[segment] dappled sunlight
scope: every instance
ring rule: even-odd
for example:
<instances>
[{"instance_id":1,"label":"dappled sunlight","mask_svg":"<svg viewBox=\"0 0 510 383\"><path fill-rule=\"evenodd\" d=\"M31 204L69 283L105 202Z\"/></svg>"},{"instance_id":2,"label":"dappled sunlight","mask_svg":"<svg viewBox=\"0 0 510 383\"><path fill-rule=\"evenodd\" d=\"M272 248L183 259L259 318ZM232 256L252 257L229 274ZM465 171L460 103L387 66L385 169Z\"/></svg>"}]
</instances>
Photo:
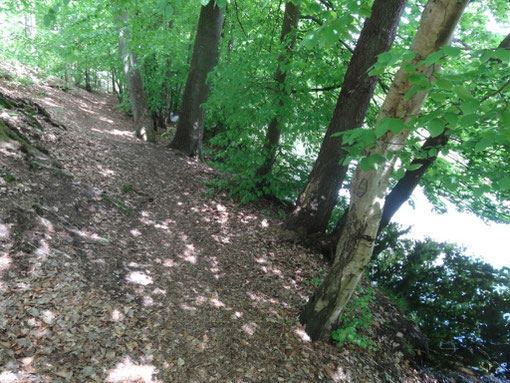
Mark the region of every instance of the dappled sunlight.
<instances>
[{"instance_id":1,"label":"dappled sunlight","mask_svg":"<svg viewBox=\"0 0 510 383\"><path fill-rule=\"evenodd\" d=\"M246 323L242 326L242 330L250 337L254 335L256 330L258 326L257 324L253 322L248 322L250 323Z\"/></svg>"},{"instance_id":2,"label":"dappled sunlight","mask_svg":"<svg viewBox=\"0 0 510 383\"><path fill-rule=\"evenodd\" d=\"M137 237L139 237L143 234L137 229L133 229L129 232L133 235L132 236L136 238Z\"/></svg>"},{"instance_id":3,"label":"dappled sunlight","mask_svg":"<svg viewBox=\"0 0 510 383\"><path fill-rule=\"evenodd\" d=\"M185 303L182 303L178 306L182 309L186 311L195 312L197 311L197 308L189 305Z\"/></svg>"},{"instance_id":4,"label":"dappled sunlight","mask_svg":"<svg viewBox=\"0 0 510 383\"><path fill-rule=\"evenodd\" d=\"M176 267L180 265L180 264L176 262L172 259L167 259L162 262L163 266L170 268Z\"/></svg>"},{"instance_id":5,"label":"dappled sunlight","mask_svg":"<svg viewBox=\"0 0 510 383\"><path fill-rule=\"evenodd\" d=\"M114 136L119 136L123 137L136 138L136 133L133 131L114 129L103 129L91 128L92 131L103 134L108 134Z\"/></svg>"},{"instance_id":6,"label":"dappled sunlight","mask_svg":"<svg viewBox=\"0 0 510 383\"><path fill-rule=\"evenodd\" d=\"M6 370L4 371L0 371L0 383L10 383L21 382L21 380L19 374L16 374L10 370Z\"/></svg>"},{"instance_id":7,"label":"dappled sunlight","mask_svg":"<svg viewBox=\"0 0 510 383\"><path fill-rule=\"evenodd\" d=\"M123 320L125 316L124 317L124 313L123 313L117 309L115 309L111 312L110 316L110 320L114 322L119 322Z\"/></svg>"},{"instance_id":8,"label":"dappled sunlight","mask_svg":"<svg viewBox=\"0 0 510 383\"><path fill-rule=\"evenodd\" d=\"M264 265L260 267L263 272L273 274L282 279L284 278L283 272L281 270L271 266L266 266Z\"/></svg>"},{"instance_id":9,"label":"dappled sunlight","mask_svg":"<svg viewBox=\"0 0 510 383\"><path fill-rule=\"evenodd\" d=\"M189 263L194 264L198 263L197 262L197 258L195 249L194 245L190 244L187 244L185 249L183 255L179 255L178 257Z\"/></svg>"},{"instance_id":10,"label":"dappled sunlight","mask_svg":"<svg viewBox=\"0 0 510 383\"><path fill-rule=\"evenodd\" d=\"M19 153L16 150L17 146L20 144L15 141L3 141L5 142L0 142L0 152L3 156L8 157L19 157Z\"/></svg>"},{"instance_id":11,"label":"dappled sunlight","mask_svg":"<svg viewBox=\"0 0 510 383\"><path fill-rule=\"evenodd\" d=\"M97 233L93 233L88 231L82 230L71 229L70 231L84 239L94 242L105 242L105 238L101 237Z\"/></svg>"},{"instance_id":12,"label":"dappled sunlight","mask_svg":"<svg viewBox=\"0 0 510 383\"><path fill-rule=\"evenodd\" d=\"M309 343L310 341L311 343L311 339L306 332L304 328L300 327L297 327L294 332L301 341Z\"/></svg>"},{"instance_id":13,"label":"dappled sunlight","mask_svg":"<svg viewBox=\"0 0 510 383\"><path fill-rule=\"evenodd\" d=\"M269 304L274 305L280 305L280 304L285 307L289 306L285 303L281 303L278 299L265 297L264 294L259 291L255 293L248 291L246 293L251 300L257 302Z\"/></svg>"},{"instance_id":14,"label":"dappled sunlight","mask_svg":"<svg viewBox=\"0 0 510 383\"><path fill-rule=\"evenodd\" d=\"M155 306L155 303L152 297L148 296L144 296L142 299L142 305L145 307L150 307Z\"/></svg>"},{"instance_id":15,"label":"dappled sunlight","mask_svg":"<svg viewBox=\"0 0 510 383\"><path fill-rule=\"evenodd\" d=\"M140 285L145 286L153 283L153 281L152 277L151 277L145 273L140 271L133 271L126 276L126 280L129 282Z\"/></svg>"},{"instance_id":16,"label":"dappled sunlight","mask_svg":"<svg viewBox=\"0 0 510 383\"><path fill-rule=\"evenodd\" d=\"M219 263L217 259L217 257L209 257L209 261L211 265L211 268L208 270L212 272L215 279L219 279L224 277L227 275L224 273L220 273L221 269L219 267Z\"/></svg>"},{"instance_id":17,"label":"dappled sunlight","mask_svg":"<svg viewBox=\"0 0 510 383\"><path fill-rule=\"evenodd\" d=\"M6 270L11 266L12 260L8 255L4 254L2 255L0 255L0 273L1 273Z\"/></svg>"},{"instance_id":18,"label":"dappled sunlight","mask_svg":"<svg viewBox=\"0 0 510 383\"><path fill-rule=\"evenodd\" d=\"M219 300L215 298L211 298L213 299L209 299L210 304L214 307L217 308L224 308L226 307L224 303Z\"/></svg>"},{"instance_id":19,"label":"dappled sunlight","mask_svg":"<svg viewBox=\"0 0 510 383\"><path fill-rule=\"evenodd\" d=\"M155 367L152 365L136 364L127 356L122 362L117 364L115 368L107 371L107 376L105 381L109 383L157 383L158 381L153 379L153 375L157 372Z\"/></svg>"},{"instance_id":20,"label":"dappled sunlight","mask_svg":"<svg viewBox=\"0 0 510 383\"><path fill-rule=\"evenodd\" d=\"M54 313L52 311L48 310L44 310L42 313L41 319L47 324L53 324L54 321L56 317Z\"/></svg>"},{"instance_id":21,"label":"dappled sunlight","mask_svg":"<svg viewBox=\"0 0 510 383\"><path fill-rule=\"evenodd\" d=\"M110 119L100 116L99 115L98 119L103 122L105 122L109 124L114 124L114 121Z\"/></svg>"},{"instance_id":22,"label":"dappled sunlight","mask_svg":"<svg viewBox=\"0 0 510 383\"><path fill-rule=\"evenodd\" d=\"M110 177L116 175L116 172L110 169L106 168L105 168L101 165L97 165L98 170L99 168L99 173L104 176L106 177Z\"/></svg>"},{"instance_id":23,"label":"dappled sunlight","mask_svg":"<svg viewBox=\"0 0 510 383\"><path fill-rule=\"evenodd\" d=\"M352 379L351 374L349 371L345 371L342 367L339 366L333 373L330 373L330 376L334 383L335 382L352 382Z\"/></svg>"},{"instance_id":24,"label":"dappled sunlight","mask_svg":"<svg viewBox=\"0 0 510 383\"><path fill-rule=\"evenodd\" d=\"M168 290L162 289L158 287L159 288L154 289L152 292L153 295L164 295L168 292L166 291Z\"/></svg>"},{"instance_id":25,"label":"dappled sunlight","mask_svg":"<svg viewBox=\"0 0 510 383\"><path fill-rule=\"evenodd\" d=\"M45 240L41 239L40 242L40 246L36 249L35 254L36 255L42 260L45 260L49 254L50 252L50 248L48 244Z\"/></svg>"}]
</instances>

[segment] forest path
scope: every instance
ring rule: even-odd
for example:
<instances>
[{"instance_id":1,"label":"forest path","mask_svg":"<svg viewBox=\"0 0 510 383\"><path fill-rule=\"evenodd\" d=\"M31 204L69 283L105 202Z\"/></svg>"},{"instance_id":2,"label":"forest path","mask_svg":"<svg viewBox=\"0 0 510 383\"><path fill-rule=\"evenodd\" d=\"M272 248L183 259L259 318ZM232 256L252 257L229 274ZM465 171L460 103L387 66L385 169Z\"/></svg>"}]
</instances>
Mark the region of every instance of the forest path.
<instances>
[{"instance_id":1,"label":"forest path","mask_svg":"<svg viewBox=\"0 0 510 383\"><path fill-rule=\"evenodd\" d=\"M26 180L20 165L6 164L19 181L31 185L33 193L26 193L13 210L3 212L1 225L7 233L21 233L22 240L4 244L9 253L9 272L3 272L0 284L7 324L19 329L22 339L17 334L5 338L18 357L7 365L29 381L116 382L291 382L331 381L325 366L331 371L337 370L339 356L314 351L311 343L303 341L303 332L297 322L297 313L311 290L303 291L302 278L312 278L311 256L294 246L278 244L273 232L278 222L253 208L236 206L226 197L207 198L203 182L211 178L213 170L205 165L183 157L163 146L136 140L132 121L113 107L116 101L113 96L72 89L66 93L53 87L44 86L28 93L20 87L12 94L33 99L45 107L67 130L48 127L42 143L59 162L64 172L50 166L36 166Z\"/></svg>"},{"instance_id":2,"label":"forest path","mask_svg":"<svg viewBox=\"0 0 510 383\"><path fill-rule=\"evenodd\" d=\"M47 85L16 86L0 78L0 93L32 100L44 107L66 130L46 124L44 134L33 134L50 153L47 157L28 157L15 144L0 145L0 174L10 173L17 182L0 184L0 374L0 382L145 382L386 382L391 373L396 381L421 382L395 345L395 335L388 337L387 316L404 317L397 309L385 303L375 311L379 343L377 354L354 348L336 349L332 344L309 342L296 317L314 287L312 282L322 276L316 256L295 245L278 241L280 219L263 204L239 205L223 194L210 197L205 184L216 172L207 165L188 159L162 145L151 144L135 139L132 119L115 109L116 97L72 88L66 92Z\"/></svg>"}]
</instances>

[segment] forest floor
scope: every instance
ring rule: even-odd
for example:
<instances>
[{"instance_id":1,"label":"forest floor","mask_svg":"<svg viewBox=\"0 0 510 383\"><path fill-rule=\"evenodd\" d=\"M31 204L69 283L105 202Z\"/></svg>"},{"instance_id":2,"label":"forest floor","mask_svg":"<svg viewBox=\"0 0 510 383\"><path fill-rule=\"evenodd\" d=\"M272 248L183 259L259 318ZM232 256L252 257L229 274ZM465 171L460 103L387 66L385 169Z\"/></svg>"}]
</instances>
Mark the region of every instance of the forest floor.
<instances>
[{"instance_id":1,"label":"forest floor","mask_svg":"<svg viewBox=\"0 0 510 383\"><path fill-rule=\"evenodd\" d=\"M65 91L47 84L19 84L7 75L0 79L0 92L10 97L27 100L47 110L59 128L38 117L45 131L23 126L19 112L0 109L0 116L49 153L28 152L18 142L0 142L0 382L410 382L436 382L413 367L408 358L415 355L407 334L414 331L400 310L379 294L372 308L373 322L369 334L375 342L375 351L349 345L339 348L332 343L310 342L297 318L325 266L317 255L295 244L280 241L281 220L266 201L244 206L224 195L210 193L206 183L218 174L205 164L184 157L160 144L151 144L135 139L133 121L115 108L115 96L72 88Z\"/></svg>"}]
</instances>

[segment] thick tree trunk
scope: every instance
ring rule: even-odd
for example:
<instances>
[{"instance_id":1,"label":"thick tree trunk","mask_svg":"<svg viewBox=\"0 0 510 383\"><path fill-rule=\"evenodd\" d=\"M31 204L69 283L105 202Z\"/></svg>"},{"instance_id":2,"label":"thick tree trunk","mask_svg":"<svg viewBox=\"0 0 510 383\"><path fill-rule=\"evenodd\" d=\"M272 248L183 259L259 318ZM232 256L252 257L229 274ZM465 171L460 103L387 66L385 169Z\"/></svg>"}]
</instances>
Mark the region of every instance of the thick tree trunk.
<instances>
[{"instance_id":1,"label":"thick tree trunk","mask_svg":"<svg viewBox=\"0 0 510 383\"><path fill-rule=\"evenodd\" d=\"M358 166L351 184L351 200L345 226L338 245L333 265L325 281L310 300L301 315L301 322L306 325L306 330L312 339L329 339L332 330L337 324L371 256L382 212L386 190L397 156L393 156L391 160L385 162L376 170L365 172ZM444 45L448 43L468 0L429 0L422 16L421 23L411 48L416 55L414 63L417 63ZM400 119L406 123L418 113L426 97L424 92L416 93L406 101L404 97L412 86L409 80L409 73L401 68L396 75L382 108L379 118L391 117ZM410 131L406 130L396 134L389 132L382 137L378 146L369 150L368 155L378 153L385 157L388 153L400 150L406 141ZM438 65L418 67L417 73L421 73L431 79L434 73L439 69Z\"/></svg>"},{"instance_id":2,"label":"thick tree trunk","mask_svg":"<svg viewBox=\"0 0 510 383\"><path fill-rule=\"evenodd\" d=\"M130 34L128 24L127 14L125 12L122 17L124 25L120 32L119 41L119 48L122 59L124 72L134 119L137 127L136 135L146 141L152 142L156 142L156 136L148 108L144 90L142 77L137 65L137 54L129 51L128 46L130 39Z\"/></svg>"},{"instance_id":3,"label":"thick tree trunk","mask_svg":"<svg viewBox=\"0 0 510 383\"><path fill-rule=\"evenodd\" d=\"M321 233L326 230L331 213L338 199L338 193L347 172L347 166L339 164L346 156L346 152L342 147L342 138L331 136L335 133L342 132L360 127L365 117L378 77L368 75L368 69L377 61L377 55L389 49L395 37L400 17L407 0L375 0L371 12L371 17L366 20L348 68L332 119L307 184L301 193L294 209L288 217L286 223L288 228L307 235Z\"/></svg>"},{"instance_id":4,"label":"thick tree trunk","mask_svg":"<svg viewBox=\"0 0 510 383\"><path fill-rule=\"evenodd\" d=\"M215 1L211 0L206 6L202 6L200 14L190 67L183 97L176 134L169 147L179 150L189 156L201 156L205 116L205 110L202 105L207 101L210 90L207 81L207 76L218 62L220 37L223 21L223 9L215 5Z\"/></svg>"},{"instance_id":5,"label":"thick tree trunk","mask_svg":"<svg viewBox=\"0 0 510 383\"><path fill-rule=\"evenodd\" d=\"M281 111L285 104L285 100L289 93L285 89L285 82L288 71L282 69L282 65L287 64L296 40L296 30L299 22L300 10L299 6L289 1L285 4L285 9L280 40L282 43L287 42L285 46L285 50L279 57L275 76L276 88L276 93L278 101L278 106ZM258 177L265 177L270 173L275 160L281 134L281 117L278 111L270 122L265 139L264 148L264 161L256 173Z\"/></svg>"}]
</instances>

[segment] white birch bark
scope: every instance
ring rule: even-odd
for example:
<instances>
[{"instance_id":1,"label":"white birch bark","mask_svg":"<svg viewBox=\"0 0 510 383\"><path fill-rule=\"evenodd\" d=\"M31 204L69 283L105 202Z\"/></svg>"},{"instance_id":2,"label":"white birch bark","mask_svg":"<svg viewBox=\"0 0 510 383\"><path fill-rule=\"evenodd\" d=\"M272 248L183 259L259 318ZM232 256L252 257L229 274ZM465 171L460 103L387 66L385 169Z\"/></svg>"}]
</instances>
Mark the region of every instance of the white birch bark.
<instances>
[{"instance_id":1,"label":"white birch bark","mask_svg":"<svg viewBox=\"0 0 510 383\"><path fill-rule=\"evenodd\" d=\"M334 263L324 283L309 302L301 316L302 323L306 324L306 330L312 339L329 338L332 330L339 320L371 256L383 208L385 197L397 156L391 158L374 170L366 173L358 166L351 184L351 199L345 226L337 247ZM417 63L449 42L468 0L429 0L423 13L419 28L411 47L416 56L413 62ZM401 68L396 75L381 110L379 120L385 117L398 118L406 123L420 111L427 94L420 91L405 101L404 95L411 89L412 85L409 80L409 74ZM409 130L396 134L389 132L381 137L380 145L369 150L368 155L378 153L385 157L391 152L400 150L408 138ZM418 73L424 73L430 80L440 67L436 65L418 67Z\"/></svg>"}]
</instances>

